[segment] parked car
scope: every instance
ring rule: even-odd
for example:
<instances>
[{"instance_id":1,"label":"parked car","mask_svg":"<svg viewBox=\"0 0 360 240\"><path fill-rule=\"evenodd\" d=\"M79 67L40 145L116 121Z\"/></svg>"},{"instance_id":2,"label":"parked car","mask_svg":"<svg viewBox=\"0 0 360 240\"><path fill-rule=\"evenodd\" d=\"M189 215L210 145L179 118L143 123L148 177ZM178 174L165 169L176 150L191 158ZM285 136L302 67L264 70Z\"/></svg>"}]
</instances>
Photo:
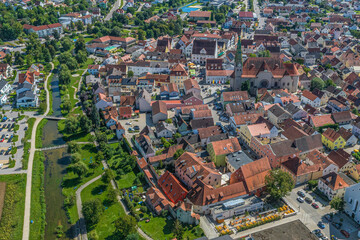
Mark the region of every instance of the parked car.
<instances>
[{"instance_id":1,"label":"parked car","mask_svg":"<svg viewBox=\"0 0 360 240\"><path fill-rule=\"evenodd\" d=\"M0 153L0 155L3 155L5 151L3 150L1 150Z\"/></svg>"},{"instance_id":2,"label":"parked car","mask_svg":"<svg viewBox=\"0 0 360 240\"><path fill-rule=\"evenodd\" d=\"M128 131L134 131L134 130L131 126L130 128L129 126Z\"/></svg>"},{"instance_id":3,"label":"parked car","mask_svg":"<svg viewBox=\"0 0 360 240\"><path fill-rule=\"evenodd\" d=\"M304 203L304 199L302 197L298 197L297 199L300 203Z\"/></svg>"},{"instance_id":4,"label":"parked car","mask_svg":"<svg viewBox=\"0 0 360 240\"><path fill-rule=\"evenodd\" d=\"M336 236L332 235L331 238L331 240L338 240L338 238Z\"/></svg>"},{"instance_id":5,"label":"parked car","mask_svg":"<svg viewBox=\"0 0 360 240\"><path fill-rule=\"evenodd\" d=\"M7 139L11 136L9 134L6 134L5 138Z\"/></svg>"},{"instance_id":6,"label":"parked car","mask_svg":"<svg viewBox=\"0 0 360 240\"><path fill-rule=\"evenodd\" d=\"M342 230L339 231L347 238L351 237L350 236L350 235L347 231L342 229Z\"/></svg>"},{"instance_id":7,"label":"parked car","mask_svg":"<svg viewBox=\"0 0 360 240\"><path fill-rule=\"evenodd\" d=\"M134 130L140 130L140 127L136 125L136 126L133 127Z\"/></svg>"},{"instance_id":8,"label":"parked car","mask_svg":"<svg viewBox=\"0 0 360 240\"><path fill-rule=\"evenodd\" d=\"M308 197L306 197L305 200L308 204L311 204L312 203L312 199Z\"/></svg>"},{"instance_id":9,"label":"parked car","mask_svg":"<svg viewBox=\"0 0 360 240\"><path fill-rule=\"evenodd\" d=\"M326 220L328 220L330 223L332 220L332 218L330 214L326 214L325 216Z\"/></svg>"},{"instance_id":10,"label":"parked car","mask_svg":"<svg viewBox=\"0 0 360 240\"><path fill-rule=\"evenodd\" d=\"M298 191L297 193L300 197L304 198L305 197L305 193L301 192L303 191Z\"/></svg>"},{"instance_id":11,"label":"parked car","mask_svg":"<svg viewBox=\"0 0 360 240\"><path fill-rule=\"evenodd\" d=\"M133 123L129 122L126 122L126 125L131 125Z\"/></svg>"},{"instance_id":12,"label":"parked car","mask_svg":"<svg viewBox=\"0 0 360 240\"><path fill-rule=\"evenodd\" d=\"M324 229L325 227L324 223L321 221L319 221L318 224L317 224L320 229Z\"/></svg>"},{"instance_id":13,"label":"parked car","mask_svg":"<svg viewBox=\"0 0 360 240\"><path fill-rule=\"evenodd\" d=\"M332 224L336 229L340 229L341 226L340 223L332 222Z\"/></svg>"},{"instance_id":14,"label":"parked car","mask_svg":"<svg viewBox=\"0 0 360 240\"><path fill-rule=\"evenodd\" d=\"M319 207L315 202L311 204L312 207L316 209L320 208Z\"/></svg>"}]
</instances>

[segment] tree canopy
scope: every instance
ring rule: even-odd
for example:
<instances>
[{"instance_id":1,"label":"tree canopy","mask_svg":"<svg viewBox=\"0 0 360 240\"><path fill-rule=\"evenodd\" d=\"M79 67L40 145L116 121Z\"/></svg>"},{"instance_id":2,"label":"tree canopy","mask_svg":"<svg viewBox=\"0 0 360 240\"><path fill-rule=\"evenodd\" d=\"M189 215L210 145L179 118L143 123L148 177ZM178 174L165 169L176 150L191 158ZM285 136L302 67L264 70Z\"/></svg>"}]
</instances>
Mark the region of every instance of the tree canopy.
<instances>
[{"instance_id":1,"label":"tree canopy","mask_svg":"<svg viewBox=\"0 0 360 240\"><path fill-rule=\"evenodd\" d=\"M275 200L279 199L283 197L293 189L295 185L293 179L290 174L282 170L278 169L270 170L270 174L265 177L265 181L267 189L267 191L271 196Z\"/></svg>"}]
</instances>

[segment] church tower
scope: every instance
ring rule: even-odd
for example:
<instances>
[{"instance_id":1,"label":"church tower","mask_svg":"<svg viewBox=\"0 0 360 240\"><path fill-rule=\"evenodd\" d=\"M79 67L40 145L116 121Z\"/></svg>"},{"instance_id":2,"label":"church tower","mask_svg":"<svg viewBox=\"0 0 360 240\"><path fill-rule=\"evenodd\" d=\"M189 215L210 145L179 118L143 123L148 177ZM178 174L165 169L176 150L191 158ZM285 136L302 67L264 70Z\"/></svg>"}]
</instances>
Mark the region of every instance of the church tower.
<instances>
[{"instance_id":1,"label":"church tower","mask_svg":"<svg viewBox=\"0 0 360 240\"><path fill-rule=\"evenodd\" d=\"M235 91L241 90L241 83L242 65L242 61L241 42L241 33L238 37L237 49L236 51L235 60L235 64L234 77L231 81L231 85L230 85L232 90Z\"/></svg>"}]
</instances>

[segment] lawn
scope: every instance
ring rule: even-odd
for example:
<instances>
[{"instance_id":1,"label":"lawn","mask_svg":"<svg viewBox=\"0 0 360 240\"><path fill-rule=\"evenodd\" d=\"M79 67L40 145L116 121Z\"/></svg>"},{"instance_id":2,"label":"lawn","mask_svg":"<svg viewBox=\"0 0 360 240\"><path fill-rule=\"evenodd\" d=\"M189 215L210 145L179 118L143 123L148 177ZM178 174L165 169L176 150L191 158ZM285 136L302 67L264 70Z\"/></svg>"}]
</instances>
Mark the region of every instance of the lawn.
<instances>
[{"instance_id":1,"label":"lawn","mask_svg":"<svg viewBox=\"0 0 360 240\"><path fill-rule=\"evenodd\" d=\"M0 182L5 182L7 183L3 210L0 223L0 240L6 240L10 239L15 240L22 239L22 234L24 211L25 199L26 174L15 174L13 175L0 175Z\"/></svg>"},{"instance_id":2,"label":"lawn","mask_svg":"<svg viewBox=\"0 0 360 240\"><path fill-rule=\"evenodd\" d=\"M63 135L63 139L66 141L84 142L88 142L90 141L89 137L90 139L91 134L86 132L78 132L71 134L66 133L64 132L65 126L65 121L67 120L62 120L58 121L58 129Z\"/></svg>"},{"instance_id":3,"label":"lawn","mask_svg":"<svg viewBox=\"0 0 360 240\"><path fill-rule=\"evenodd\" d=\"M42 140L43 132L43 128L46 124L49 121L46 119L42 119L39 123L37 127L36 132L35 147L38 148L42 148Z\"/></svg>"},{"instance_id":4,"label":"lawn","mask_svg":"<svg viewBox=\"0 0 360 240\"><path fill-rule=\"evenodd\" d=\"M35 152L34 160L32 180L31 208L30 217L31 220L34 221L30 226L30 239L39 239L39 240L44 238L46 208L44 192L44 162L43 164L44 158L43 153L39 151Z\"/></svg>"},{"instance_id":5,"label":"lawn","mask_svg":"<svg viewBox=\"0 0 360 240\"><path fill-rule=\"evenodd\" d=\"M129 188L135 185L133 183L136 178L136 176L134 172L132 172L134 171L130 172L126 174L121 176L121 179L118 179L117 182L119 189Z\"/></svg>"},{"instance_id":6,"label":"lawn","mask_svg":"<svg viewBox=\"0 0 360 240\"><path fill-rule=\"evenodd\" d=\"M31 146L30 142L27 141L31 139L31 135L34 123L36 119L34 118L30 118L27 120L27 124L28 128L25 133L24 140L24 152L22 160L22 167L23 169L27 169L28 165L29 154L29 150Z\"/></svg>"},{"instance_id":7,"label":"lawn","mask_svg":"<svg viewBox=\"0 0 360 240\"><path fill-rule=\"evenodd\" d=\"M103 172L103 167L100 163L96 168L92 169L89 167L89 171L87 175L83 178L79 179L77 175L70 171L69 170L63 179L62 186L63 187L62 192L65 197L71 196L75 195L76 190L82 185L95 177L99 175ZM91 144L85 144L81 146L79 153L82 155L82 159L88 166L90 165L90 161L94 161L97 150L95 146ZM72 205L67 211L69 222L73 225L78 219L78 217L76 205ZM92 157L92 159L89 158Z\"/></svg>"},{"instance_id":8,"label":"lawn","mask_svg":"<svg viewBox=\"0 0 360 240\"><path fill-rule=\"evenodd\" d=\"M147 224L145 220L144 221L140 221L138 224L141 229L152 238L157 240L164 239L172 239L175 237L172 231L174 223L174 221L172 218L170 219L158 216L154 217L150 215L146 214L145 213L150 220ZM192 226L183 225L184 227L184 235L183 239L196 239L204 235L203 231L202 230L199 226L192 227Z\"/></svg>"},{"instance_id":9,"label":"lawn","mask_svg":"<svg viewBox=\"0 0 360 240\"><path fill-rule=\"evenodd\" d=\"M100 199L103 203L106 209L100 219L99 223L95 227L89 231L96 231L99 237L99 239L103 239L114 240L116 239L114 235L115 230L114 221L122 215L126 214L125 213L121 205L117 202L108 207L107 198L108 189L112 185L106 185L100 180L96 181L83 190L81 194L82 202L85 202L96 198Z\"/></svg>"}]
</instances>

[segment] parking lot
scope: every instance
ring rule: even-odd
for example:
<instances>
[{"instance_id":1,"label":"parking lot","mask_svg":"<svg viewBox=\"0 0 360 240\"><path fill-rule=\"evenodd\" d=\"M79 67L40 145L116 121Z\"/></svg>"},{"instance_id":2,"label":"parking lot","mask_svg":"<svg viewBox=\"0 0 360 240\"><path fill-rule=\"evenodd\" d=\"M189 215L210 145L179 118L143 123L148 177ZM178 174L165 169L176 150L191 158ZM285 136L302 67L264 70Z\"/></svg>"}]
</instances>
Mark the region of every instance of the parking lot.
<instances>
[{"instance_id":1,"label":"parking lot","mask_svg":"<svg viewBox=\"0 0 360 240\"><path fill-rule=\"evenodd\" d=\"M292 205L298 209L301 214L300 220L312 231L320 228L321 233L330 239L331 236L335 236L339 239L345 239L344 235L339 231L343 230L347 231L352 236L348 239L358 239L357 237L358 225L353 221L344 213L340 213L334 214L335 210L330 208L329 204L321 198L312 192L306 193L303 186L294 188L290 195L285 197ZM310 203L306 202L301 203L296 199L300 196L296 193L301 190L305 194L304 199L307 198L311 199L312 202ZM315 202L320 208L316 209L310 204ZM340 223L342 218L342 226L338 229L335 223ZM321 229L318 223L321 222L324 224L324 229ZM325 217L330 214L332 213L335 215L331 218Z\"/></svg>"},{"instance_id":2,"label":"parking lot","mask_svg":"<svg viewBox=\"0 0 360 240\"><path fill-rule=\"evenodd\" d=\"M6 168L9 161L9 157L12 157L11 150L12 148L16 147L17 149L13 159L16 160L15 169L21 169L21 161L23 157L23 145L21 141L24 137L27 126L26 122L26 118L22 119L17 123L15 121L19 114L18 112L7 112L3 116L7 117L0 120L0 160L1 168ZM19 127L15 134L14 130L16 125L20 126ZM16 135L19 137L15 143L14 141L14 136Z\"/></svg>"}]
</instances>

